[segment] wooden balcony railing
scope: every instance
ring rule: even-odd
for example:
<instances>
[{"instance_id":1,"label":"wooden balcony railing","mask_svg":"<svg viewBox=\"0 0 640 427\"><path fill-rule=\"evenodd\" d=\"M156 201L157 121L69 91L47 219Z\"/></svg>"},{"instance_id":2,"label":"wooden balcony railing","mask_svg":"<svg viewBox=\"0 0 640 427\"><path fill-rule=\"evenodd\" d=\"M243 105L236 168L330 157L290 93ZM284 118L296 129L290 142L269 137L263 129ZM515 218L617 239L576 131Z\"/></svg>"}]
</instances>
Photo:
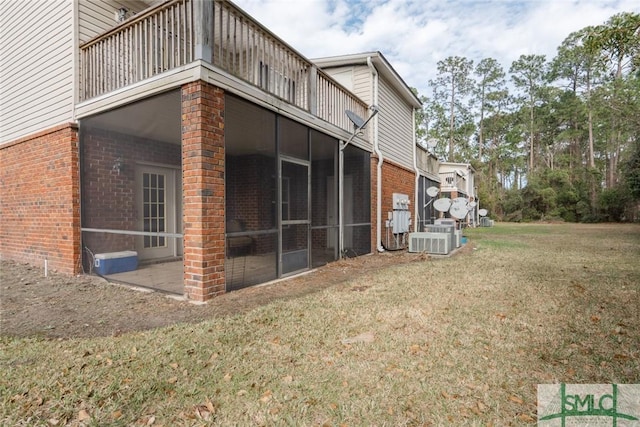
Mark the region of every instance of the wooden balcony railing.
<instances>
[{"instance_id":1,"label":"wooden balcony railing","mask_svg":"<svg viewBox=\"0 0 640 427\"><path fill-rule=\"evenodd\" d=\"M439 174L441 181L441 190L449 189L447 190L456 189L459 191L467 192L467 185L466 178L460 175L456 172L444 172Z\"/></svg>"},{"instance_id":2,"label":"wooden balcony railing","mask_svg":"<svg viewBox=\"0 0 640 427\"><path fill-rule=\"evenodd\" d=\"M80 46L81 87L80 100L87 100L144 80L198 60L206 61L232 75L345 130L351 131L354 127L345 115L345 110L352 110L362 117L367 117L367 106L359 99L257 22L226 0L171 0L122 23L104 34Z\"/></svg>"}]
</instances>

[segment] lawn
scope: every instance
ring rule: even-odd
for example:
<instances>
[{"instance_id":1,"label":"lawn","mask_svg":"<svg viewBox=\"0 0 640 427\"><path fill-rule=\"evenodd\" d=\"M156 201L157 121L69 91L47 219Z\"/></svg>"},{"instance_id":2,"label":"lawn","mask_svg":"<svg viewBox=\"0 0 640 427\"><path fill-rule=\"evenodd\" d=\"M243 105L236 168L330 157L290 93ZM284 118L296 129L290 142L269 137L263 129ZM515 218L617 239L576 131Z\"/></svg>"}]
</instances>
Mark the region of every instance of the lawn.
<instances>
[{"instance_id":1,"label":"lawn","mask_svg":"<svg viewBox=\"0 0 640 427\"><path fill-rule=\"evenodd\" d=\"M535 424L537 383L640 383L640 225L498 224L493 227L465 231L473 251L448 258L429 259L373 272L363 271L349 281L303 297L270 303L240 315L217 318L195 325L179 325L107 338L52 340L37 338L1 338L0 425L133 425L178 426L219 425L437 426L446 425L498 426Z\"/></svg>"}]
</instances>

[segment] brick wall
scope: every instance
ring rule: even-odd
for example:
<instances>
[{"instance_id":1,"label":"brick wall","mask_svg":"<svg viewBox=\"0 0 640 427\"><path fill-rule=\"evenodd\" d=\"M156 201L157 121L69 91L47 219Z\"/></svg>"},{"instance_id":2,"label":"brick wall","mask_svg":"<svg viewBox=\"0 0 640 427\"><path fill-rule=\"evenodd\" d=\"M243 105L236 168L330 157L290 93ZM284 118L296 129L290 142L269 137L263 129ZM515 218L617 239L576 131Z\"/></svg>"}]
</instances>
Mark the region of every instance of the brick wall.
<instances>
[{"instance_id":1,"label":"brick wall","mask_svg":"<svg viewBox=\"0 0 640 427\"><path fill-rule=\"evenodd\" d=\"M182 87L182 163L183 167L184 277L185 292L191 299L203 301L225 292L225 160L224 137L224 91L202 81L187 84Z\"/></svg>"},{"instance_id":2,"label":"brick wall","mask_svg":"<svg viewBox=\"0 0 640 427\"><path fill-rule=\"evenodd\" d=\"M409 209L411 213L412 224L409 230L413 230L413 224L416 219L414 214L415 194L415 172L392 163L385 160L382 166L382 189L381 200L382 198L381 211L382 233L381 238L383 242L386 234L385 222L388 218L388 212L393 212L393 193L399 193L408 195L410 202ZM377 194L376 188L377 182L377 165L378 159L373 155L371 164L372 174L371 188L372 200L371 206L372 224L372 250L375 251L377 246L380 242L376 242L376 228L377 214L376 210L377 202L376 198Z\"/></svg>"},{"instance_id":3,"label":"brick wall","mask_svg":"<svg viewBox=\"0 0 640 427\"><path fill-rule=\"evenodd\" d=\"M10 259L42 267L46 258L49 268L65 273L76 274L80 269L80 226L78 132L76 124L66 124L23 138L0 148L0 253L3 259Z\"/></svg>"}]
</instances>

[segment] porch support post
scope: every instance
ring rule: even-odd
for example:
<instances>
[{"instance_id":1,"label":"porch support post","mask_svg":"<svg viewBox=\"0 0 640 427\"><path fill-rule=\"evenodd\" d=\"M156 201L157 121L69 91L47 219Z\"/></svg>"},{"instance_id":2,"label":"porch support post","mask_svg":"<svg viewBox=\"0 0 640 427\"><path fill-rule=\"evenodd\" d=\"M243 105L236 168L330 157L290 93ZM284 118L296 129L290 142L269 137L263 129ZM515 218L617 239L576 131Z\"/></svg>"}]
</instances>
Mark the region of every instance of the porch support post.
<instances>
[{"instance_id":1,"label":"porch support post","mask_svg":"<svg viewBox=\"0 0 640 427\"><path fill-rule=\"evenodd\" d=\"M310 113L317 116L317 94L318 74L318 70L315 65L310 67L308 77L308 97L307 95L308 104L307 108Z\"/></svg>"},{"instance_id":2,"label":"porch support post","mask_svg":"<svg viewBox=\"0 0 640 427\"><path fill-rule=\"evenodd\" d=\"M182 86L182 147L184 250L183 254L185 294L191 299L204 301L225 292L225 185L224 116L224 91L201 80Z\"/></svg>"},{"instance_id":3,"label":"porch support post","mask_svg":"<svg viewBox=\"0 0 640 427\"><path fill-rule=\"evenodd\" d=\"M213 51L214 5L214 0L193 0L194 50L195 60L202 60L209 63L213 63Z\"/></svg>"}]
</instances>

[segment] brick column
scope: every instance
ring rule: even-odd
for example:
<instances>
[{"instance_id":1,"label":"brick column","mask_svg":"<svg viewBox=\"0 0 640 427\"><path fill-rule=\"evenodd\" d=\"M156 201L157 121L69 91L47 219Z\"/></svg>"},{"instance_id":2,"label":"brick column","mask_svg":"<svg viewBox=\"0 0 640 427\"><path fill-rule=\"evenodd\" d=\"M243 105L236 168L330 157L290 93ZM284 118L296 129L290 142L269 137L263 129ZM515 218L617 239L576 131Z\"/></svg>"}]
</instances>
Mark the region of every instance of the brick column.
<instances>
[{"instance_id":1,"label":"brick column","mask_svg":"<svg viewBox=\"0 0 640 427\"><path fill-rule=\"evenodd\" d=\"M224 110L224 91L205 82L200 81L183 85L182 90L182 159L183 181L184 284L185 292L190 299L204 301L225 292L225 275L224 271L225 253L225 219Z\"/></svg>"}]
</instances>

